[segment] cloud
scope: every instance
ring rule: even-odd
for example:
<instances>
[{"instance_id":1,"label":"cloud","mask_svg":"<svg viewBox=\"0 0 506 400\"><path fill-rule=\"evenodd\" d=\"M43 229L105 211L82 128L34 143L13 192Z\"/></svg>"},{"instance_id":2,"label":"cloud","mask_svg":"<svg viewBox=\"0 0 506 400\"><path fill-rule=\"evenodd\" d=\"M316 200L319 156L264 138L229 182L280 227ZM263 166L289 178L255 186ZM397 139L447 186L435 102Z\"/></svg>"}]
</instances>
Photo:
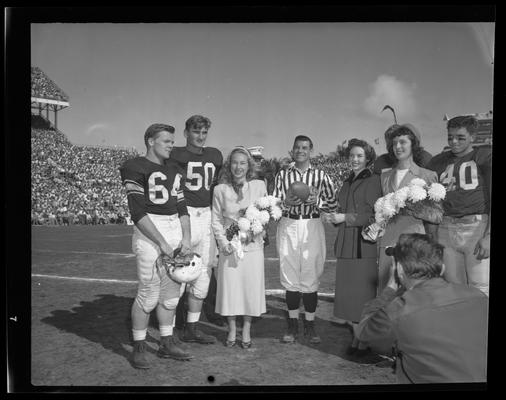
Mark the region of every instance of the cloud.
<instances>
[{"instance_id":1,"label":"cloud","mask_svg":"<svg viewBox=\"0 0 506 400\"><path fill-rule=\"evenodd\" d=\"M414 95L415 85L405 83L392 76L386 75L380 75L371 86L371 91L369 96L364 102L364 106L367 112L376 117L392 119L393 117L391 112L387 110L381 112L385 105L389 105L395 109L398 121L414 115L416 109Z\"/></svg>"},{"instance_id":2,"label":"cloud","mask_svg":"<svg viewBox=\"0 0 506 400\"><path fill-rule=\"evenodd\" d=\"M103 131L107 131L109 129L109 125L102 123L98 123L92 125L86 129L85 134L86 136L90 136L102 133Z\"/></svg>"}]
</instances>

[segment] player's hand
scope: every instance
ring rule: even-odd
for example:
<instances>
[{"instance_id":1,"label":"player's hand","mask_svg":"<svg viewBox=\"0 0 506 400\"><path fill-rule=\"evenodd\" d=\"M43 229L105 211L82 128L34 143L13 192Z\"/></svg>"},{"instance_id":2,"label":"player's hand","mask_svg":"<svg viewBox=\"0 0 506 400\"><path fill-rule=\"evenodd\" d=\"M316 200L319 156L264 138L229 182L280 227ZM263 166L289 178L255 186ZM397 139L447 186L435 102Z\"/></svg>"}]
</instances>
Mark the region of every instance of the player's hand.
<instances>
[{"instance_id":1,"label":"player's hand","mask_svg":"<svg viewBox=\"0 0 506 400\"><path fill-rule=\"evenodd\" d=\"M181 249L180 253L184 256L190 253L191 253L191 249L190 240L186 239L183 239L180 244L179 246Z\"/></svg>"},{"instance_id":2,"label":"player's hand","mask_svg":"<svg viewBox=\"0 0 506 400\"><path fill-rule=\"evenodd\" d=\"M290 206L297 206L301 204L302 204L302 202L299 198L288 191L287 194L287 195L284 201L285 205Z\"/></svg>"},{"instance_id":3,"label":"player's hand","mask_svg":"<svg viewBox=\"0 0 506 400\"><path fill-rule=\"evenodd\" d=\"M231 255L232 254L234 250L231 244L229 243L227 243L222 249L223 254L227 256Z\"/></svg>"},{"instance_id":4,"label":"player's hand","mask_svg":"<svg viewBox=\"0 0 506 400\"><path fill-rule=\"evenodd\" d=\"M306 200L304 204L310 205L315 204L317 203L318 199L318 190L314 187L311 186L310 189L310 194Z\"/></svg>"},{"instance_id":5,"label":"player's hand","mask_svg":"<svg viewBox=\"0 0 506 400\"><path fill-rule=\"evenodd\" d=\"M479 240L475 247L474 252L473 254L477 256L475 257L479 260L485 259L489 258L490 254L490 234L487 234Z\"/></svg>"},{"instance_id":6,"label":"player's hand","mask_svg":"<svg viewBox=\"0 0 506 400\"><path fill-rule=\"evenodd\" d=\"M160 246L161 253L167 256L172 257L173 257L173 252L176 250L174 249L166 243L161 243Z\"/></svg>"}]
</instances>

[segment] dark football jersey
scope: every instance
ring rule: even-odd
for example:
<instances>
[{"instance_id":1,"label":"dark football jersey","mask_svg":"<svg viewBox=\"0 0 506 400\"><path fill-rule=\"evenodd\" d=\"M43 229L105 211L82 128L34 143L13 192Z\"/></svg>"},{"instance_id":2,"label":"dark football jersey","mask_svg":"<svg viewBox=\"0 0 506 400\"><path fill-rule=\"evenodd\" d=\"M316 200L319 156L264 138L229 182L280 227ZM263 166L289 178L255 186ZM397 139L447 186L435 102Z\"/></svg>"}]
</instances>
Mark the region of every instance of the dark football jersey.
<instances>
[{"instance_id":1,"label":"dark football jersey","mask_svg":"<svg viewBox=\"0 0 506 400\"><path fill-rule=\"evenodd\" d=\"M212 189L216 183L219 171L223 163L223 158L222 154L218 149L210 147L204 147L202 154L196 154L191 152L185 147L174 147L170 155L170 159L176 162L185 172L185 179L184 194L188 206L195 207L209 207L212 202Z\"/></svg>"},{"instance_id":2,"label":"dark football jersey","mask_svg":"<svg viewBox=\"0 0 506 400\"><path fill-rule=\"evenodd\" d=\"M184 179L184 171L180 169L176 163L172 162L161 165L153 162L144 157L136 157L136 158L125 161L120 168L121 179L126 189L128 203L132 219L135 223L146 214L172 215L177 213L180 215L188 215L183 191Z\"/></svg>"},{"instance_id":3,"label":"dark football jersey","mask_svg":"<svg viewBox=\"0 0 506 400\"><path fill-rule=\"evenodd\" d=\"M395 163L395 161L393 162L389 154L385 153L377 157L374 163L373 170L374 173L379 175L383 172L391 169ZM418 165L423 168L426 168L432 157L430 153L425 150L422 150L421 159Z\"/></svg>"},{"instance_id":4,"label":"dark football jersey","mask_svg":"<svg viewBox=\"0 0 506 400\"><path fill-rule=\"evenodd\" d=\"M445 215L456 217L475 214L488 214L490 209L491 179L491 163L492 155L490 147L479 147L462 157L455 157L451 151L446 151L434 157L426 168L436 171L440 183L444 185L447 191L446 197L443 203Z\"/></svg>"}]
</instances>

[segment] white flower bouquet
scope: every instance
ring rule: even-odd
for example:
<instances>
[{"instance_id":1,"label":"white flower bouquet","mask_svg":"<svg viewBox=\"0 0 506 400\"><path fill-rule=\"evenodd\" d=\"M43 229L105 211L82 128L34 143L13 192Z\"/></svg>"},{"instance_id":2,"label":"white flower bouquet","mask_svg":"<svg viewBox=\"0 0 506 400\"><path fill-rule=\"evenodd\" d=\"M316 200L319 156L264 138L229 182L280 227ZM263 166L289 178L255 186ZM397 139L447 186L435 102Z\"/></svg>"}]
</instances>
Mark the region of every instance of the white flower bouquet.
<instances>
[{"instance_id":1,"label":"white flower bouquet","mask_svg":"<svg viewBox=\"0 0 506 400\"><path fill-rule=\"evenodd\" d=\"M282 211L279 205L280 199L271 195L258 198L255 202L245 209L240 210L238 220L232 223L226 230L226 237L232 245L237 256L242 259L244 254L242 246L256 240L260 235L264 235L268 225L271 220L278 221L282 215Z\"/></svg>"},{"instance_id":2,"label":"white flower bouquet","mask_svg":"<svg viewBox=\"0 0 506 400\"><path fill-rule=\"evenodd\" d=\"M409 185L386 195L378 199L374 205L375 215L375 222L363 229L362 234L364 239L374 242L383 235L384 230L388 223L394 221L398 215L410 215L416 218L435 224L439 224L442 220L443 214L442 201L446 195L446 190L443 185L437 183L427 184L424 179L416 178L411 181Z\"/></svg>"}]
</instances>

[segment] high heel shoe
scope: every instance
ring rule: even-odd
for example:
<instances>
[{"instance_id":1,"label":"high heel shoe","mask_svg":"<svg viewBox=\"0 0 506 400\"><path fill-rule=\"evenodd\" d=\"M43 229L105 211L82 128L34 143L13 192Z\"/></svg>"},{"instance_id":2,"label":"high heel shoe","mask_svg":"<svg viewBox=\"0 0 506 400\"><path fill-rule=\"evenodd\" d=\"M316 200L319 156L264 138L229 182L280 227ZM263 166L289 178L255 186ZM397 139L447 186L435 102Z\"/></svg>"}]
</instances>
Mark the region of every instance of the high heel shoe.
<instances>
[{"instance_id":1,"label":"high heel shoe","mask_svg":"<svg viewBox=\"0 0 506 400\"><path fill-rule=\"evenodd\" d=\"M252 343L251 339L249 342L247 342L241 341L241 347L244 349L249 349L251 347Z\"/></svg>"}]
</instances>

